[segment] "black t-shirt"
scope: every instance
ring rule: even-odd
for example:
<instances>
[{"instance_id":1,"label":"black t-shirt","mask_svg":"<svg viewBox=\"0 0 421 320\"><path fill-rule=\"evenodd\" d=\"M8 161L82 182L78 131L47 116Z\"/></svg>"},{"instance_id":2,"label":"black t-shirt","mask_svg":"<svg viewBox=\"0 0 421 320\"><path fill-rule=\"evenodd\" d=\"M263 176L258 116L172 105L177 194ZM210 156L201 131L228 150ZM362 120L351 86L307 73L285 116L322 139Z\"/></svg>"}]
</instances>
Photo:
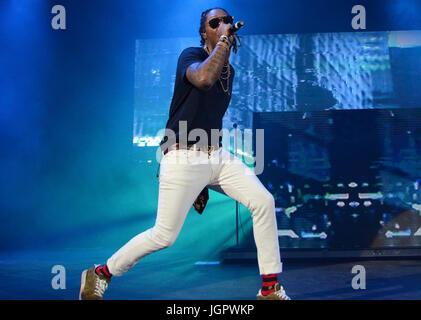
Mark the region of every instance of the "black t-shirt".
<instances>
[{"instance_id":1,"label":"black t-shirt","mask_svg":"<svg viewBox=\"0 0 421 320\"><path fill-rule=\"evenodd\" d=\"M202 47L190 47L182 51L179 57L177 67L174 91L169 113L169 119L166 125L166 129L171 129L176 135L172 138L167 132L160 144L166 143L166 147L176 142L185 143L179 139L184 127L189 135L193 129L202 129L206 132L208 139L207 143L202 139L200 143L211 145L211 129L222 130L222 119L228 107L231 97L234 74L234 68L230 65L229 94L223 91L222 86L226 91L227 85L227 81L223 79L221 84L219 78L212 87L207 91L199 89L189 82L186 75L187 68L193 63L204 61L208 56L207 52ZM187 144L193 144L199 141L199 138L193 135L197 132L192 132L192 139L188 139ZM179 121L186 121L186 126L182 125L180 130Z\"/></svg>"}]
</instances>

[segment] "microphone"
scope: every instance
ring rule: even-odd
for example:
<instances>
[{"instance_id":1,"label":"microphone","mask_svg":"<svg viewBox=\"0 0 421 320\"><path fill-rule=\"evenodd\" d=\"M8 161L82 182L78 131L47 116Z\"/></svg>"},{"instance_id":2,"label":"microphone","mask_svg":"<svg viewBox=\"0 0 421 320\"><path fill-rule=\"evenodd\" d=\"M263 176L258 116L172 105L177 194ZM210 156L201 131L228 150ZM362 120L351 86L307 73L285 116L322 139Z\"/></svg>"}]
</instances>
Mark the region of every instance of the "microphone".
<instances>
[{"instance_id":1,"label":"microphone","mask_svg":"<svg viewBox=\"0 0 421 320\"><path fill-rule=\"evenodd\" d=\"M239 21L237 22L230 28L230 32L232 35L244 26L244 22L243 21Z\"/></svg>"}]
</instances>

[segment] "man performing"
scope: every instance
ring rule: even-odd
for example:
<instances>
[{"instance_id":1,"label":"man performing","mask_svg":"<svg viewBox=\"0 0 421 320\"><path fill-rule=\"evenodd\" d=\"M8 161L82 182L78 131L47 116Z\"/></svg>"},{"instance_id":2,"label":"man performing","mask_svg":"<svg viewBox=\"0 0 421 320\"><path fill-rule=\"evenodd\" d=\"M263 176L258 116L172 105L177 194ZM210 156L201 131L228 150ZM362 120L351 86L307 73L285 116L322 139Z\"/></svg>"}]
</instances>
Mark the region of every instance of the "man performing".
<instances>
[{"instance_id":1,"label":"man performing","mask_svg":"<svg viewBox=\"0 0 421 320\"><path fill-rule=\"evenodd\" d=\"M221 147L221 139L211 139L211 131L222 130L222 120L231 99L234 70L229 61L231 47L236 51L236 39L232 31L233 18L222 8L213 8L202 13L199 32L201 37L201 47L191 47L184 50L181 54L178 61L174 92L166 128L172 135L166 135L161 144L163 155L160 166L159 183L159 197L156 221L154 226L133 238L107 260L106 264L94 266L82 273L80 294L79 299L101 299L113 276L120 276L132 267L142 258L151 253L171 246L179 234L189 210L194 203L196 208L198 196L203 194L207 187L220 192L245 205L252 212L253 232L257 250L259 271L263 281L262 287L257 294L257 299L267 300L290 300L277 280L277 274L283 272L280 257L275 213L274 198L265 188L254 173L239 159ZM207 134L207 141L186 139L192 131L199 129Z\"/></svg>"}]
</instances>

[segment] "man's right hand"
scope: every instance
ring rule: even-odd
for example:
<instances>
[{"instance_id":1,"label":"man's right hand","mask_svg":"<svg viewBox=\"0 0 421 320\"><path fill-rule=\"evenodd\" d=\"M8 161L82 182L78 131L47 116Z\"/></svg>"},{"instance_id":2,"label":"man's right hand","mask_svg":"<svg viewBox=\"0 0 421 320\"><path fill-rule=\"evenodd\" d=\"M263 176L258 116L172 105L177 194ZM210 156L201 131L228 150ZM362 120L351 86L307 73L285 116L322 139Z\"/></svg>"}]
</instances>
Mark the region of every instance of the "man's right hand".
<instances>
[{"instance_id":1,"label":"man's right hand","mask_svg":"<svg viewBox=\"0 0 421 320\"><path fill-rule=\"evenodd\" d=\"M200 63L198 62L191 64L188 68L186 72L186 76L189 81L196 87L203 90L209 90L213 86L220 76L223 65L229 62L230 50L226 50L225 45L223 49L219 48L220 49L216 51L216 55L214 48L210 56L204 61ZM231 41L232 37L230 31L232 24L221 24L216 31L216 34L219 38L223 35L227 36Z\"/></svg>"},{"instance_id":2,"label":"man's right hand","mask_svg":"<svg viewBox=\"0 0 421 320\"><path fill-rule=\"evenodd\" d=\"M221 23L217 30L217 34L220 38L223 35L230 37L231 33L230 32L231 27L232 29L232 24L229 24Z\"/></svg>"}]
</instances>

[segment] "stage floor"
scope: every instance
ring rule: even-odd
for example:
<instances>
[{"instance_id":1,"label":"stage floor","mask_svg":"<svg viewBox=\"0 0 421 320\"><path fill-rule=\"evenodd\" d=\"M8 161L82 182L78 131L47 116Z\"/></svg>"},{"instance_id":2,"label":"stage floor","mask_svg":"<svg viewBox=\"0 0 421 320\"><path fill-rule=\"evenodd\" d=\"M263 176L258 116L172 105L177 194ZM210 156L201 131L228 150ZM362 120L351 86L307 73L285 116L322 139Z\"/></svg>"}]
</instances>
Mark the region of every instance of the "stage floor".
<instances>
[{"instance_id":1,"label":"stage floor","mask_svg":"<svg viewBox=\"0 0 421 320\"><path fill-rule=\"evenodd\" d=\"M177 257L169 248L153 255L148 256L121 277L114 277L104 298L116 300L254 300L260 285L257 263L231 264L204 264L198 265L196 260L185 256ZM292 299L421 299L421 260L382 260L380 261L356 261L316 262L306 261L284 262L284 270L279 279ZM0 253L0 299L77 299L79 288L80 274L83 269L94 263L100 263L109 255L108 251L101 249L93 250L70 249L58 251L35 251ZM353 265L363 265L366 270L366 290L353 290L351 283L354 276L351 272ZM51 272L53 265L63 265L66 271L66 289L53 290L51 283L55 275Z\"/></svg>"}]
</instances>

